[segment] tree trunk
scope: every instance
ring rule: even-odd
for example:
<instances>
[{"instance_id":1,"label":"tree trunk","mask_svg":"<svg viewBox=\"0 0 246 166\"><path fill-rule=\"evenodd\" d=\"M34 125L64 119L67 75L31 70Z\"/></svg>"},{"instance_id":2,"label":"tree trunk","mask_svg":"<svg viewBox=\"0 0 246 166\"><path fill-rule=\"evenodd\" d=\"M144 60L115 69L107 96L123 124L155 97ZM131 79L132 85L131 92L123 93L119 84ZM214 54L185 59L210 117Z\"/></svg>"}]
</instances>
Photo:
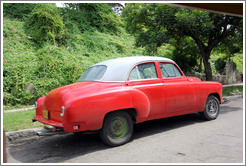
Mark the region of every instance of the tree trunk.
<instances>
[{"instance_id":1,"label":"tree trunk","mask_svg":"<svg viewBox=\"0 0 246 166\"><path fill-rule=\"evenodd\" d=\"M203 61L205 69L206 79L208 81L212 81L212 71L210 63L210 52L207 52L203 51Z\"/></svg>"},{"instance_id":2,"label":"tree trunk","mask_svg":"<svg viewBox=\"0 0 246 166\"><path fill-rule=\"evenodd\" d=\"M200 62L198 72L201 73L202 71L202 62L203 58L201 56L200 58Z\"/></svg>"}]
</instances>

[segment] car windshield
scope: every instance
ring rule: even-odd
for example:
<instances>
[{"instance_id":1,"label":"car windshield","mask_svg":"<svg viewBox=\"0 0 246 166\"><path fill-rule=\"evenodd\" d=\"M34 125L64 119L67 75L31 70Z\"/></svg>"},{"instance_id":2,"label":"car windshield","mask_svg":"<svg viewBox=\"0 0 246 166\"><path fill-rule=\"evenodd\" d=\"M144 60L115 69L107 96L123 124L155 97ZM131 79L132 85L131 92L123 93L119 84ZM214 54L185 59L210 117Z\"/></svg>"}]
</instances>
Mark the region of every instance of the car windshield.
<instances>
[{"instance_id":1,"label":"car windshield","mask_svg":"<svg viewBox=\"0 0 246 166\"><path fill-rule=\"evenodd\" d=\"M99 65L91 67L85 71L83 75L79 78L77 82L86 81L96 81L101 79L106 71L107 67L104 65Z\"/></svg>"}]
</instances>

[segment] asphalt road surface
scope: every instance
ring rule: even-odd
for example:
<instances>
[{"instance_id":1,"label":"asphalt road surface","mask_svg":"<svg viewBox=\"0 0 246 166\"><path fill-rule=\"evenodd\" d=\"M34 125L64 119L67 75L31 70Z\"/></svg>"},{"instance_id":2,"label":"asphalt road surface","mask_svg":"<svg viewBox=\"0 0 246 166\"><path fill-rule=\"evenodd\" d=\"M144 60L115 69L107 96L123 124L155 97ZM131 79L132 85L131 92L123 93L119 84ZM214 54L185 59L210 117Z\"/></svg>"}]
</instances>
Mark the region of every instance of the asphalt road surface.
<instances>
[{"instance_id":1,"label":"asphalt road surface","mask_svg":"<svg viewBox=\"0 0 246 166\"><path fill-rule=\"evenodd\" d=\"M221 111L219 116L216 120L210 121L205 121L201 119L200 115L196 113L187 115L146 122L136 125L132 141L122 146L113 148L106 146L101 142L98 134L81 134L77 135L73 134L59 135L40 137L37 136L16 142L8 143L7 148L7 159L9 163L100 163L187 163L243 163L243 134L244 130L243 123L243 99L239 98L221 105Z\"/></svg>"}]
</instances>

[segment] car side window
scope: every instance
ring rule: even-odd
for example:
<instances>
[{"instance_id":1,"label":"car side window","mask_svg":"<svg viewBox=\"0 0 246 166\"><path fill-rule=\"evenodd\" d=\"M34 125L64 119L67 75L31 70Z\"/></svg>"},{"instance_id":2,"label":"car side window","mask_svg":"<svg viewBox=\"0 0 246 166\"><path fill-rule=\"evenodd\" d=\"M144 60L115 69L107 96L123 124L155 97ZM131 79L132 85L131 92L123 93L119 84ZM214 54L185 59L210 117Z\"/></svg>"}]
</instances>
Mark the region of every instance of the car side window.
<instances>
[{"instance_id":1,"label":"car side window","mask_svg":"<svg viewBox=\"0 0 246 166\"><path fill-rule=\"evenodd\" d=\"M158 78L157 75L156 68L154 63L146 63L138 65L137 65L132 71L129 77L129 80L133 80L146 79L151 79Z\"/></svg>"},{"instance_id":2,"label":"car side window","mask_svg":"<svg viewBox=\"0 0 246 166\"><path fill-rule=\"evenodd\" d=\"M160 63L160 67L162 76L164 78L177 77L181 77L182 75L176 66L172 64L168 63Z\"/></svg>"}]
</instances>

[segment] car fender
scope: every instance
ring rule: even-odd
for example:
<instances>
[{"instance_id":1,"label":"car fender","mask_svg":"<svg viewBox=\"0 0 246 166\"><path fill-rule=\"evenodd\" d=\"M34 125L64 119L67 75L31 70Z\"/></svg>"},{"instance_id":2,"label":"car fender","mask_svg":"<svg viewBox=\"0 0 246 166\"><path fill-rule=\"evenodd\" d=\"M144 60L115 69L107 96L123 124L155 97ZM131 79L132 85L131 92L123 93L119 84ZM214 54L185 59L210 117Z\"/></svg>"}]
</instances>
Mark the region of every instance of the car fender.
<instances>
[{"instance_id":1,"label":"car fender","mask_svg":"<svg viewBox=\"0 0 246 166\"><path fill-rule=\"evenodd\" d=\"M43 97L38 98L36 102L37 102L36 111L36 115L42 115L43 113L42 112L43 108L43 104L46 96L41 96Z\"/></svg>"},{"instance_id":2,"label":"car fender","mask_svg":"<svg viewBox=\"0 0 246 166\"><path fill-rule=\"evenodd\" d=\"M137 123L145 121L148 117L150 110L150 102L146 94L141 91L136 89L132 89L131 94L132 92L133 108L135 108L137 112L137 121L136 121Z\"/></svg>"},{"instance_id":3,"label":"car fender","mask_svg":"<svg viewBox=\"0 0 246 166\"><path fill-rule=\"evenodd\" d=\"M203 81L199 84L197 84L197 86L199 90L197 92L199 107L198 105L199 110L198 108L199 111L203 111L205 107L206 102L209 95L214 94L218 94L220 98L220 102L223 103L222 92L222 85L220 83L212 81Z\"/></svg>"}]
</instances>

